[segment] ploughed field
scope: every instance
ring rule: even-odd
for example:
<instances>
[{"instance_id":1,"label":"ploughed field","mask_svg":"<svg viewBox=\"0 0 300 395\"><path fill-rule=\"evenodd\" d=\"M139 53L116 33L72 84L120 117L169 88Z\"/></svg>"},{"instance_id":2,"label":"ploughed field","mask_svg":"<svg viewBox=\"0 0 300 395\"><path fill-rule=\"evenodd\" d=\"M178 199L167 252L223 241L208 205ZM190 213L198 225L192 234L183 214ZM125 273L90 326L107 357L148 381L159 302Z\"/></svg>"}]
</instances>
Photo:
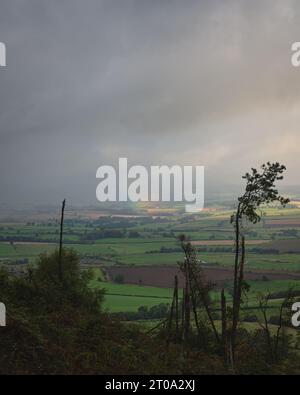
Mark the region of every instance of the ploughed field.
<instances>
[{"instance_id":1,"label":"ploughed field","mask_svg":"<svg viewBox=\"0 0 300 395\"><path fill-rule=\"evenodd\" d=\"M122 275L122 282L129 284L134 284L144 286L164 287L169 288L174 285L174 278L177 274L179 282L179 286L183 287L183 278L177 266L157 266L153 267L147 266L140 266L136 267L130 266L110 266L104 268L107 280L112 281ZM267 281L278 280L300 280L300 272L257 270L253 271L245 270L245 280ZM233 279L233 272L232 268L212 267L208 267L202 266L206 280L212 283L218 288L224 286L224 283Z\"/></svg>"}]
</instances>

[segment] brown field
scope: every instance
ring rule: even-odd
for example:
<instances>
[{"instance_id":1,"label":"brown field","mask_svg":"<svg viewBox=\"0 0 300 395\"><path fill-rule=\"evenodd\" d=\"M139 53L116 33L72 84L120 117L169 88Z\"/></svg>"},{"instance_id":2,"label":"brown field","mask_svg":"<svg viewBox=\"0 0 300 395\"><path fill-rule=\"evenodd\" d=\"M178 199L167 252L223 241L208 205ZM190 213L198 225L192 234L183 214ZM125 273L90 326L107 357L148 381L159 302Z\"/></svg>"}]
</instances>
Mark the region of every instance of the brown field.
<instances>
[{"instance_id":1,"label":"brown field","mask_svg":"<svg viewBox=\"0 0 300 395\"><path fill-rule=\"evenodd\" d=\"M178 270L178 267L174 266L163 266L157 267L141 266L137 267L121 266L105 267L107 279L110 281L118 274L122 274L124 277L124 283L131 284L135 284L148 286L167 287L172 287L174 284L174 276L178 274L179 280L179 285L183 287L183 278ZM289 272L289 273L282 271L245 271L245 280L262 280L264 276L271 280L300 280L300 273ZM202 267L207 280L213 282L217 287L221 287L225 281L231 280L233 277L233 272L231 268L208 267Z\"/></svg>"},{"instance_id":2,"label":"brown field","mask_svg":"<svg viewBox=\"0 0 300 395\"><path fill-rule=\"evenodd\" d=\"M300 219L298 218L289 218L291 219L286 218L284 219L274 219L266 220L265 224L266 224L267 227L300 227Z\"/></svg>"},{"instance_id":3,"label":"brown field","mask_svg":"<svg viewBox=\"0 0 300 395\"><path fill-rule=\"evenodd\" d=\"M280 253L300 253L300 239L290 239L286 240L276 240L269 243L267 247L269 248L273 248L279 250Z\"/></svg>"},{"instance_id":4,"label":"brown field","mask_svg":"<svg viewBox=\"0 0 300 395\"><path fill-rule=\"evenodd\" d=\"M195 241L191 241L191 244L197 246L204 246L208 245L221 246L233 246L234 244L234 240L199 240ZM264 244L269 243L270 240L246 240L246 245L253 245Z\"/></svg>"}]
</instances>

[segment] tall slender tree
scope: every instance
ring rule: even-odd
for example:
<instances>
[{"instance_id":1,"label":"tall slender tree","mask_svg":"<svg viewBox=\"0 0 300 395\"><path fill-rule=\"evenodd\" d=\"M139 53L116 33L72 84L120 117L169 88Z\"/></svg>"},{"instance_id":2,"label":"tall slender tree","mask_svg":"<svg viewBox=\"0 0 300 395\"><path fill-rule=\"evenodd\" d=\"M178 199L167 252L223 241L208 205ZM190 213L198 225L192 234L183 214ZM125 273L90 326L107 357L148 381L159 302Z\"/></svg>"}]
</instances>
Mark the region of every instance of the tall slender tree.
<instances>
[{"instance_id":1,"label":"tall slender tree","mask_svg":"<svg viewBox=\"0 0 300 395\"><path fill-rule=\"evenodd\" d=\"M283 179L283 173L286 169L286 167L277 162L274 163L268 162L262 165L260 171L252 167L250 174L247 172L243 177L246 181L246 186L244 194L238 198L238 204L236 212L231 216L231 223L233 223L235 232L235 250L234 273L234 281L232 319L231 338L232 349L234 358L235 343L237 326L239 320L239 316L241 297L241 289L243 285L245 256L245 242L243 224L247 221L255 224L261 220L261 212L260 210L262 206L270 203L277 202L284 207L290 200L280 195L275 185L277 181ZM239 255L242 255L241 260Z\"/></svg>"}]
</instances>

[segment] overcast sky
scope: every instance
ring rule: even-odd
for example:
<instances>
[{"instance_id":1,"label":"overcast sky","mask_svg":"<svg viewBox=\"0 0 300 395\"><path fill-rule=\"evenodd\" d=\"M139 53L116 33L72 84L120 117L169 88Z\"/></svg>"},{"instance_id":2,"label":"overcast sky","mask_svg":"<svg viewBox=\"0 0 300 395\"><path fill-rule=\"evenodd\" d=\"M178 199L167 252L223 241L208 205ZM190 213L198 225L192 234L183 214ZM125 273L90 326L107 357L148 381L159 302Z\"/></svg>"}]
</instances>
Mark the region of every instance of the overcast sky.
<instances>
[{"instance_id":1,"label":"overcast sky","mask_svg":"<svg viewBox=\"0 0 300 395\"><path fill-rule=\"evenodd\" d=\"M288 166L285 184L299 184L300 152L300 69L291 66L291 43L300 40L300 1L254 0L237 1L165 0L2 0L0 6L0 40L7 45L7 68L0 67L0 202L19 203L55 203L65 197L72 203L95 203L96 168L104 164L113 164L120 156L128 158L130 164L150 165L161 164L206 165L206 185L222 191L225 185L238 184L241 176L248 168L269 160L281 161Z\"/></svg>"}]
</instances>

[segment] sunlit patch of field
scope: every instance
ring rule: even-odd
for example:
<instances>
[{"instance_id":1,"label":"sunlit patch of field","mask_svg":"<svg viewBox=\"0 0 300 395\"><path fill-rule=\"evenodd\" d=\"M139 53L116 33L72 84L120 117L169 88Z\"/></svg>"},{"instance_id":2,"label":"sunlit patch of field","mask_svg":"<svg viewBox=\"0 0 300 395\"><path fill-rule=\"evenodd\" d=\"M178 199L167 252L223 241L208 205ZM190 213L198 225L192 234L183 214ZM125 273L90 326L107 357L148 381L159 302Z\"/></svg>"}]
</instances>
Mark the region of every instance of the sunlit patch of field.
<instances>
[{"instance_id":1,"label":"sunlit patch of field","mask_svg":"<svg viewBox=\"0 0 300 395\"><path fill-rule=\"evenodd\" d=\"M300 209L300 201L298 200L291 200L290 203L290 205L295 206Z\"/></svg>"}]
</instances>

